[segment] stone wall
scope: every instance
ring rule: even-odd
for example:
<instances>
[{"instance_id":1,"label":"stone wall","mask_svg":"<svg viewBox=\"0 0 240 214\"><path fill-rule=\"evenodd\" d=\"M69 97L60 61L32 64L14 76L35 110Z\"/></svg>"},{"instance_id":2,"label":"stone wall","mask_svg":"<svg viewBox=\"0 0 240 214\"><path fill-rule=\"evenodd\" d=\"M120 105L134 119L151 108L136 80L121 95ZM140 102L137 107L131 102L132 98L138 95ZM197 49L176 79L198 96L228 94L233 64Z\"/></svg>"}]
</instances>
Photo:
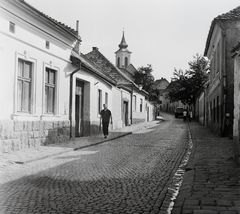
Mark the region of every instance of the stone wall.
<instances>
[{"instance_id":1,"label":"stone wall","mask_svg":"<svg viewBox=\"0 0 240 214\"><path fill-rule=\"evenodd\" d=\"M60 143L69 140L70 134L70 125L69 121L18 121L7 120L3 121L0 121L0 153L12 152L22 150L28 148L41 146L56 143Z\"/></svg>"}]
</instances>

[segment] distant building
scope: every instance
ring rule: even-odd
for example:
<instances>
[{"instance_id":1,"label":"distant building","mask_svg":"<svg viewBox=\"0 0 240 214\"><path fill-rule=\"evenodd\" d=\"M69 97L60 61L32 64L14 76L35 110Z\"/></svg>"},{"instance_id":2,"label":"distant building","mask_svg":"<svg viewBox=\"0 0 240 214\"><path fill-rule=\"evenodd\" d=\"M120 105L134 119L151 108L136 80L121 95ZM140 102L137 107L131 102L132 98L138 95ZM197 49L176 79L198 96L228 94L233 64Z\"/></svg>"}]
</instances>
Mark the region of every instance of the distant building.
<instances>
[{"instance_id":1,"label":"distant building","mask_svg":"<svg viewBox=\"0 0 240 214\"><path fill-rule=\"evenodd\" d=\"M154 84L154 88L158 90L159 92L159 93L158 97L160 101L159 110L162 111L169 111L169 102L170 102L166 95L168 84L169 86L169 81L168 83L167 79L166 79L162 77L162 78L155 81Z\"/></svg>"}]
</instances>

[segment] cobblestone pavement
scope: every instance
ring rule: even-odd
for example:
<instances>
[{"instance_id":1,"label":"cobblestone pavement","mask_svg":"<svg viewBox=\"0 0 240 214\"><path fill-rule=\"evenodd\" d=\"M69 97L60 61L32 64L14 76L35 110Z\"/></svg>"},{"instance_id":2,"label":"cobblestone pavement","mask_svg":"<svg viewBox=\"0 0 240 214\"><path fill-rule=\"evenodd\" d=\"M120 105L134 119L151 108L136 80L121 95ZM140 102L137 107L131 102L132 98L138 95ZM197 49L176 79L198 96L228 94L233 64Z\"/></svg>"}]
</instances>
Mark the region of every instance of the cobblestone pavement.
<instances>
[{"instance_id":1,"label":"cobblestone pavement","mask_svg":"<svg viewBox=\"0 0 240 214\"><path fill-rule=\"evenodd\" d=\"M221 138L213 134L206 128L195 122L189 124L193 142L194 145L192 153L187 166L186 167L184 176L180 191L172 211L173 214L180 214L178 213L189 214L191 213L196 214L240 214L240 167L237 162L233 157L233 140L226 138Z\"/></svg>"},{"instance_id":2,"label":"cobblestone pavement","mask_svg":"<svg viewBox=\"0 0 240 214\"><path fill-rule=\"evenodd\" d=\"M42 160L21 165L13 164L5 169L5 175L0 182L0 209L4 214L11 213L58 213L117 214L144 214L165 213L168 207L168 203L165 198L171 179L179 165L186 151L188 138L187 125L180 120L167 120L153 127L137 131L130 135L100 144L75 151L69 152Z\"/></svg>"}]
</instances>

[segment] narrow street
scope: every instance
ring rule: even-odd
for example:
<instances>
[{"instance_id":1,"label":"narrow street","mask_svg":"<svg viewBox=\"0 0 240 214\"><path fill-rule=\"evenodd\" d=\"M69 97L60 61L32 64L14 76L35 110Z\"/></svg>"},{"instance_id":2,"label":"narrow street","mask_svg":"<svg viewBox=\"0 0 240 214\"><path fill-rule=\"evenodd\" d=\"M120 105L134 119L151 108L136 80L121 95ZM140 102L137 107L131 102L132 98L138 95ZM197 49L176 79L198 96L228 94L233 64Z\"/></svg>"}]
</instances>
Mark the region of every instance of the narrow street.
<instances>
[{"instance_id":1,"label":"narrow street","mask_svg":"<svg viewBox=\"0 0 240 214\"><path fill-rule=\"evenodd\" d=\"M50 158L23 165L12 165L6 172L6 176L0 182L0 209L2 214L13 213L86 213L107 214L148 213L155 214L160 213L169 184L181 161L187 147L187 125L180 119L176 119L172 116L168 116L165 121L152 128L141 130L127 136L95 146L90 147Z\"/></svg>"}]
</instances>

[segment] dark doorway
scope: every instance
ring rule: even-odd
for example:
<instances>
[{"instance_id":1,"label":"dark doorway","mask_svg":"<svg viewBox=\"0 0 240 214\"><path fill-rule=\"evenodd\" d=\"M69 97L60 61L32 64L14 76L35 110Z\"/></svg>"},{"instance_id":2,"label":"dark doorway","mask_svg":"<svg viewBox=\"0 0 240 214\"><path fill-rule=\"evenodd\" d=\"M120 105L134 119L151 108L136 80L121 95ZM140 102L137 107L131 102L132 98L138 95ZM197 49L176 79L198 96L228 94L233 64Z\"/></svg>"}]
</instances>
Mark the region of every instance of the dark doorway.
<instances>
[{"instance_id":1,"label":"dark doorway","mask_svg":"<svg viewBox=\"0 0 240 214\"><path fill-rule=\"evenodd\" d=\"M75 128L75 137L79 137L83 136L83 108L84 103L83 102L83 98L84 82L82 82L78 80L76 80L75 100L75 123L76 121Z\"/></svg>"},{"instance_id":2,"label":"dark doorway","mask_svg":"<svg viewBox=\"0 0 240 214\"><path fill-rule=\"evenodd\" d=\"M125 101L123 103L123 121L125 126L128 126L128 103L129 102Z\"/></svg>"}]
</instances>

